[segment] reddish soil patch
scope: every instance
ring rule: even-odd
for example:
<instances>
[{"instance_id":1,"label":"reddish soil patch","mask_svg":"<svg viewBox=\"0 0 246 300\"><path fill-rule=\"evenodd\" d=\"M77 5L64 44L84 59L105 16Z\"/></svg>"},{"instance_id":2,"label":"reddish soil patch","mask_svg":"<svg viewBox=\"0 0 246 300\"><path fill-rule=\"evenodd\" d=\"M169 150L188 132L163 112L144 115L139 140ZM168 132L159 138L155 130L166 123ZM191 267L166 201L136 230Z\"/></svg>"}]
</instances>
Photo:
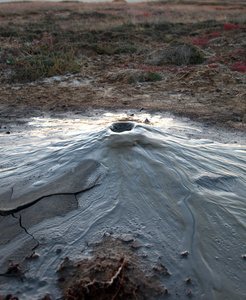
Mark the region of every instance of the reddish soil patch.
<instances>
[{"instance_id":1,"label":"reddish soil patch","mask_svg":"<svg viewBox=\"0 0 246 300\"><path fill-rule=\"evenodd\" d=\"M64 295L64 299L70 300L75 299L152 299L161 294L164 293L159 286L156 278L147 276L141 269L139 265L139 261L137 255L119 241L108 239L94 247L93 257L89 259L85 259L75 264L66 259L58 271L58 280Z\"/></svg>"}]
</instances>

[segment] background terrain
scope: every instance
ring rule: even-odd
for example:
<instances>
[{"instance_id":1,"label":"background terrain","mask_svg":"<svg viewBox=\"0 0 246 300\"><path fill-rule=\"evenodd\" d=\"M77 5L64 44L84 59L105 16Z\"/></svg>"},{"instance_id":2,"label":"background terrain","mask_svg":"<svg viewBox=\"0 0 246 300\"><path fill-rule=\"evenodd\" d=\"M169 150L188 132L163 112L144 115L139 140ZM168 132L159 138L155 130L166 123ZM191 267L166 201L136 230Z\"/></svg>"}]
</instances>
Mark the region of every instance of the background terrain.
<instances>
[{"instance_id":1,"label":"background terrain","mask_svg":"<svg viewBox=\"0 0 246 300\"><path fill-rule=\"evenodd\" d=\"M0 4L0 125L3 130L7 123L17 122L24 117L40 115L42 111L55 113L68 111L81 112L89 108L115 109L119 108L155 111L168 111L178 115L187 116L194 120L240 130L246 131L246 17L246 2L224 1L166 1L143 3L117 2L99 3L65 2L40 2L6 3Z\"/></svg>"}]
</instances>

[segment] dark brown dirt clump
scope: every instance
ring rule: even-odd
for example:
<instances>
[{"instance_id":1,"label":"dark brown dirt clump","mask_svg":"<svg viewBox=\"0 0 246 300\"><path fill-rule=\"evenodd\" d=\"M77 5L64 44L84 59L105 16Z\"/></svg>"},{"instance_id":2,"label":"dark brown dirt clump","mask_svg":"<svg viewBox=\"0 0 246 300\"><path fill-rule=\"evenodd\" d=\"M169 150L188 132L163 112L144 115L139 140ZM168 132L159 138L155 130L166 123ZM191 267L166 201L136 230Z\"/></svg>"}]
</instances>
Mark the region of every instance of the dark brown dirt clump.
<instances>
[{"instance_id":1,"label":"dark brown dirt clump","mask_svg":"<svg viewBox=\"0 0 246 300\"><path fill-rule=\"evenodd\" d=\"M67 257L61 265L58 271L58 280L64 296L65 300L82 299L105 299L152 299L161 294L161 289L158 285L157 278L147 276L143 270L139 267L139 263L137 255L120 241L108 239L101 243L95 246L93 251L94 255L92 258L82 260L77 263L72 263Z\"/></svg>"}]
</instances>

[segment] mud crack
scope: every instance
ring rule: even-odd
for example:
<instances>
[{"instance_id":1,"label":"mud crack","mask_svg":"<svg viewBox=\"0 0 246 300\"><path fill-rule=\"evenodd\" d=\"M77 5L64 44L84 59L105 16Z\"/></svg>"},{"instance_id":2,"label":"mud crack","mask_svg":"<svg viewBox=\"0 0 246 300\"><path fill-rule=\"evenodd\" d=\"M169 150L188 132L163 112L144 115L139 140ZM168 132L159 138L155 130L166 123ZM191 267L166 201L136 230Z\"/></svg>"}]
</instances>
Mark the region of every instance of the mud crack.
<instances>
[{"instance_id":1,"label":"mud crack","mask_svg":"<svg viewBox=\"0 0 246 300\"><path fill-rule=\"evenodd\" d=\"M31 236L33 240L37 243L35 247L32 248L32 250L34 250L39 246L39 242L32 234L28 232L26 228L23 226L22 221L22 217L20 214L19 217L15 216L13 212L12 215L12 216L17 219L19 220L19 224L22 229L24 230L27 235Z\"/></svg>"}]
</instances>

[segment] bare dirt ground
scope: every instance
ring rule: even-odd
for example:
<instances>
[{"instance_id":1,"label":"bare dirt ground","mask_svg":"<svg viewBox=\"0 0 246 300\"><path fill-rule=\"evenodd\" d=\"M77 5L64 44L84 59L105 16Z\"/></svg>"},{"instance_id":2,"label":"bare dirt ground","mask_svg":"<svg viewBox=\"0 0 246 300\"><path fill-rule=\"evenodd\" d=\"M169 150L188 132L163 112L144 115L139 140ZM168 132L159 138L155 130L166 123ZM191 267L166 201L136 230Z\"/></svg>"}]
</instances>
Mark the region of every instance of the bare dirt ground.
<instances>
[{"instance_id":1,"label":"bare dirt ground","mask_svg":"<svg viewBox=\"0 0 246 300\"><path fill-rule=\"evenodd\" d=\"M246 130L246 36L245 25L246 7L244 3L214 2L175 2L130 3L118 2L96 4L88 3L22 3L0 3L0 64L1 68L0 101L0 124L3 128L6 123L18 122L20 118L39 115L41 111L47 111L52 113L69 111L80 112L90 108L102 108L114 110L119 108L130 109L144 109L153 112L172 112L177 115L187 116L191 119L232 129ZM61 64L68 61L64 53L68 53L76 66L71 67L71 61L67 67L61 68ZM69 49L63 50L64 45L69 45ZM59 58L54 63L54 54ZM51 77L57 75L61 77Z\"/></svg>"}]
</instances>

